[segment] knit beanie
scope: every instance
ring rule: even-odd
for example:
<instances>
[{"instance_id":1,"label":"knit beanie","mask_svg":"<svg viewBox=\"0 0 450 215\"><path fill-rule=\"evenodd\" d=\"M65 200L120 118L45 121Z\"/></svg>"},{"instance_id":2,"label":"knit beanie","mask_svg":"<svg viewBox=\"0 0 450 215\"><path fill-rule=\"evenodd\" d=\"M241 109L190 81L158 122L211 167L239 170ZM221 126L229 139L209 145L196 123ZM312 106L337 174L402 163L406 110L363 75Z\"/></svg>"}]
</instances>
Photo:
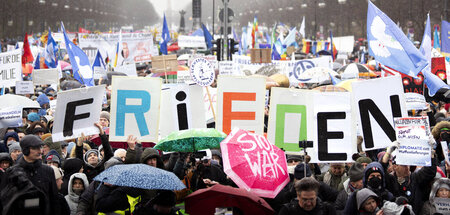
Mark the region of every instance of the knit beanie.
<instances>
[{"instance_id":1,"label":"knit beanie","mask_svg":"<svg viewBox=\"0 0 450 215\"><path fill-rule=\"evenodd\" d=\"M306 165L306 176L305 175L305 164L301 163L295 167L294 174L294 178L300 180L305 177L309 177L311 176L311 170L309 166L310 165Z\"/></svg>"},{"instance_id":2,"label":"knit beanie","mask_svg":"<svg viewBox=\"0 0 450 215\"><path fill-rule=\"evenodd\" d=\"M20 146L19 142L13 141L11 142L9 142L7 148L8 146L9 151L9 155L10 154L16 150L22 151L22 150Z\"/></svg>"},{"instance_id":3,"label":"knit beanie","mask_svg":"<svg viewBox=\"0 0 450 215\"><path fill-rule=\"evenodd\" d=\"M104 118L108 120L109 123L110 119L110 113L105 111L102 111L100 114L100 118Z\"/></svg>"},{"instance_id":4,"label":"knit beanie","mask_svg":"<svg viewBox=\"0 0 450 215\"><path fill-rule=\"evenodd\" d=\"M372 162L372 160L368 157L366 157L362 156L364 157L360 157L355 161L358 163L362 164L363 163L367 163L368 164Z\"/></svg>"},{"instance_id":5,"label":"knit beanie","mask_svg":"<svg viewBox=\"0 0 450 215\"><path fill-rule=\"evenodd\" d=\"M364 169L363 164L355 162L350 168L348 172L349 178L350 178L350 182L355 182L363 179L364 175Z\"/></svg>"}]
</instances>

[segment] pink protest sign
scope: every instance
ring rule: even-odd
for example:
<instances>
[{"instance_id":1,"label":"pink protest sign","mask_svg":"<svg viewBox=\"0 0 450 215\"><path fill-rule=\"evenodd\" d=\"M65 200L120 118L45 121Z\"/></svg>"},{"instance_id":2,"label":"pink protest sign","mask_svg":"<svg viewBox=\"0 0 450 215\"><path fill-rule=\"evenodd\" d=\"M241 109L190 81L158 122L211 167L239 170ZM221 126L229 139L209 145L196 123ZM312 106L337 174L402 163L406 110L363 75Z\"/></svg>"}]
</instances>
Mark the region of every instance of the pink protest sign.
<instances>
[{"instance_id":1,"label":"pink protest sign","mask_svg":"<svg viewBox=\"0 0 450 215\"><path fill-rule=\"evenodd\" d=\"M283 188L289 181L285 153L280 149L268 141L266 137L243 130L235 128L220 144L223 157L224 171L239 187L250 191L261 197L274 198Z\"/></svg>"}]
</instances>

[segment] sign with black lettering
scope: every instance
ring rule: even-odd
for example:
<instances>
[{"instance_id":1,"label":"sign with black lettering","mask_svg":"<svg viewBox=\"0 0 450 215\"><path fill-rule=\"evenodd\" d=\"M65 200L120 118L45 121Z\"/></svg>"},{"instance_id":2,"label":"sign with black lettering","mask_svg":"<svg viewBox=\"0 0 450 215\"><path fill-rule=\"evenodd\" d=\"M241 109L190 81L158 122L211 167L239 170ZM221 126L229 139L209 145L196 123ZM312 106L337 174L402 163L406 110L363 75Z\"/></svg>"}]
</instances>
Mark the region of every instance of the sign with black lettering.
<instances>
[{"instance_id":1,"label":"sign with black lettering","mask_svg":"<svg viewBox=\"0 0 450 215\"><path fill-rule=\"evenodd\" d=\"M58 93L58 97L56 107L54 125L52 135L53 141L60 141L80 137L83 132L86 136L100 133L99 132L98 128L93 124L99 121L105 87L104 85L86 88L82 88L60 92Z\"/></svg>"},{"instance_id":2,"label":"sign with black lettering","mask_svg":"<svg viewBox=\"0 0 450 215\"><path fill-rule=\"evenodd\" d=\"M311 160L312 163L328 162L352 162L352 154L356 153L356 126L352 116L351 93L347 92L313 92L313 104L308 104L307 107L313 108L314 121L308 123L309 130L313 130L313 148L308 150L312 151Z\"/></svg>"},{"instance_id":3,"label":"sign with black lettering","mask_svg":"<svg viewBox=\"0 0 450 215\"><path fill-rule=\"evenodd\" d=\"M195 128L206 128L205 113L204 105L202 101L203 97L203 90L201 86L195 85L180 84L176 85L170 85L162 89L161 94L161 118L160 127L160 135L162 139L173 131L184 130Z\"/></svg>"},{"instance_id":4,"label":"sign with black lettering","mask_svg":"<svg viewBox=\"0 0 450 215\"><path fill-rule=\"evenodd\" d=\"M34 94L34 86L32 81L17 81L16 84L15 90L15 94L21 95L30 94Z\"/></svg>"},{"instance_id":5,"label":"sign with black lettering","mask_svg":"<svg viewBox=\"0 0 450 215\"><path fill-rule=\"evenodd\" d=\"M22 76L21 49L17 49L12 51L1 53L0 54L0 87L8 87L15 86L17 80L18 81L23 81Z\"/></svg>"},{"instance_id":6,"label":"sign with black lettering","mask_svg":"<svg viewBox=\"0 0 450 215\"><path fill-rule=\"evenodd\" d=\"M436 212L442 214L449 214L450 212L450 203L448 199L449 198L436 198L438 197L434 198L434 205L436 208Z\"/></svg>"},{"instance_id":7,"label":"sign with black lettering","mask_svg":"<svg viewBox=\"0 0 450 215\"><path fill-rule=\"evenodd\" d=\"M0 109L0 128L15 127L21 127L22 125L22 107L6 107L8 108L4 108Z\"/></svg>"},{"instance_id":8,"label":"sign with black lettering","mask_svg":"<svg viewBox=\"0 0 450 215\"><path fill-rule=\"evenodd\" d=\"M393 118L407 116L406 106L401 79L400 76L392 76L390 77L361 81L352 82L353 103L356 114L357 121L361 130L360 132L363 136L364 140L363 147L363 151L384 148L390 145L392 141L396 140L395 130L393 124L395 119Z\"/></svg>"}]
</instances>

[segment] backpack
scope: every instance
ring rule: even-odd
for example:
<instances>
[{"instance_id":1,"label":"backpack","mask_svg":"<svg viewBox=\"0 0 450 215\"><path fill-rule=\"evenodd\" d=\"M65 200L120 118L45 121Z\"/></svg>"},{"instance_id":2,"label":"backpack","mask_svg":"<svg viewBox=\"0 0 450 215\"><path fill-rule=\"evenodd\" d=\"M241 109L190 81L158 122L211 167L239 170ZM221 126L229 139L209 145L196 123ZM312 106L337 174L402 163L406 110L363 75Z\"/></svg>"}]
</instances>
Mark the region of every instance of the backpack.
<instances>
[{"instance_id":1,"label":"backpack","mask_svg":"<svg viewBox=\"0 0 450 215\"><path fill-rule=\"evenodd\" d=\"M31 182L22 167L17 166L13 166L6 171L7 177L6 179L8 183L0 193L0 199L2 203L2 214L7 215L34 214L38 215L43 214L50 214L50 206L48 196Z\"/></svg>"}]
</instances>

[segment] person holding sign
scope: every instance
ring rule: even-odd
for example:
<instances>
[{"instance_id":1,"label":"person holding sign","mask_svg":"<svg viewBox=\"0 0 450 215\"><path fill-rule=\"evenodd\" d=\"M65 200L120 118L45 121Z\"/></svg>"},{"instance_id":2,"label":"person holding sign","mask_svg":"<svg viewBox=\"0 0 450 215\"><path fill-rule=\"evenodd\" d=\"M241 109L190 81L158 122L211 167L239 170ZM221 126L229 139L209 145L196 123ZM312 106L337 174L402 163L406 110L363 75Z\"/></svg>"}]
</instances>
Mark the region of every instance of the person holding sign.
<instances>
[{"instance_id":1,"label":"person holding sign","mask_svg":"<svg viewBox=\"0 0 450 215\"><path fill-rule=\"evenodd\" d=\"M438 198L446 199L447 203L450 202L450 179L446 178L441 178L434 182L432 188L430 195L429 200L425 202L421 211L420 214L432 214L439 213L436 206L438 202L435 202L435 199ZM450 208L448 204L447 205L446 209Z\"/></svg>"}]
</instances>

